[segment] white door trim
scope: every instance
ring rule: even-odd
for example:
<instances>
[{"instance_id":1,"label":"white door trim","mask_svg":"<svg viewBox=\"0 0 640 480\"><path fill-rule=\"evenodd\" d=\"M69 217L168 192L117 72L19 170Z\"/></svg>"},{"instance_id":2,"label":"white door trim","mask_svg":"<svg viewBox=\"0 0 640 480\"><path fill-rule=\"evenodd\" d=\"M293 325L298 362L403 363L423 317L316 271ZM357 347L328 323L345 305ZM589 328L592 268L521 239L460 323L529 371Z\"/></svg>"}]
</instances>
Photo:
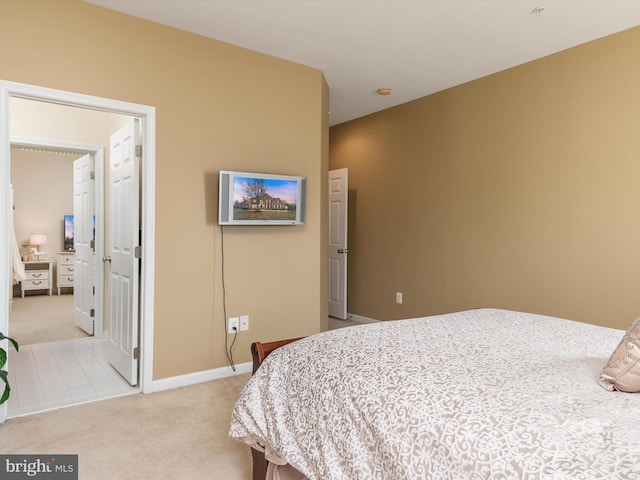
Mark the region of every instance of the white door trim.
<instances>
[{"instance_id":1,"label":"white door trim","mask_svg":"<svg viewBox=\"0 0 640 480\"><path fill-rule=\"evenodd\" d=\"M9 232L8 223L10 203L8 186L10 182L10 98L14 97L36 100L133 116L143 119L143 133L144 157L141 174L141 194L142 266L140 292L140 345L141 349L140 366L140 388L143 393L151 393L153 389L153 353L155 246L155 175L156 147L155 134L156 128L155 107L26 84L0 80L0 188L0 269L0 331L8 332L10 275L9 268ZM0 406L0 424L6 419L6 403Z\"/></svg>"}]
</instances>

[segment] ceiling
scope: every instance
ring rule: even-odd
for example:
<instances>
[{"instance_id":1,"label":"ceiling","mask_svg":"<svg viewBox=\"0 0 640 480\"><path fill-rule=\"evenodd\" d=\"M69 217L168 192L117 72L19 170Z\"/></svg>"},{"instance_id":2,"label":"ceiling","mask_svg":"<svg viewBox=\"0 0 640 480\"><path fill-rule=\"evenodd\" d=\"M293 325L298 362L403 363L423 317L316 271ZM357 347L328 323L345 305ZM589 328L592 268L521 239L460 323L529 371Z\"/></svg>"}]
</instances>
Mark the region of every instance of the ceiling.
<instances>
[{"instance_id":1,"label":"ceiling","mask_svg":"<svg viewBox=\"0 0 640 480\"><path fill-rule=\"evenodd\" d=\"M90 3L323 70L330 89L330 124L335 125L512 67L597 38L640 25L640 0L492 0L114 0L84 0ZM393 89L390 95L380 96L375 91L384 87Z\"/></svg>"}]
</instances>

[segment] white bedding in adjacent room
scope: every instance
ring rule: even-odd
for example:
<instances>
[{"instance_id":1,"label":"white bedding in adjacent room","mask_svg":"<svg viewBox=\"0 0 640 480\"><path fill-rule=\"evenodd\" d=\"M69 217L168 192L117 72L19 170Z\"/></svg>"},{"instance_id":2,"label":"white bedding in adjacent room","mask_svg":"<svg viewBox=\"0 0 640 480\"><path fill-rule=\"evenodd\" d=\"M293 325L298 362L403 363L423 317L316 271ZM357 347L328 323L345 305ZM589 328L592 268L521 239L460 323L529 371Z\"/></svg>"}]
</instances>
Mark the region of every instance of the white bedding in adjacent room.
<instances>
[{"instance_id":1,"label":"white bedding in adjacent room","mask_svg":"<svg viewBox=\"0 0 640 480\"><path fill-rule=\"evenodd\" d=\"M378 323L339 329L308 337L273 351L243 390L231 417L230 436L259 449L266 445L267 458L276 463L289 463L311 480L402 479L640 479L640 394L609 392L598 385L599 373L623 335L623 331L539 315L491 309L481 309L446 315Z\"/></svg>"}]
</instances>

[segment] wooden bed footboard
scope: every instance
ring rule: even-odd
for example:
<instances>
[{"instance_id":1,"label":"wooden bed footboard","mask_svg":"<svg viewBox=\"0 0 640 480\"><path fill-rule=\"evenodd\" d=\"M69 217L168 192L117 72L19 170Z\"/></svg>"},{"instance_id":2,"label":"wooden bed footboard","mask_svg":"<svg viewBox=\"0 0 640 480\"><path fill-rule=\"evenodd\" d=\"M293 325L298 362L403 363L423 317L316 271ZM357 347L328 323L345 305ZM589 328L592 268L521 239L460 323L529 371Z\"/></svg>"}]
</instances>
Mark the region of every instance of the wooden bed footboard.
<instances>
[{"instance_id":1,"label":"wooden bed footboard","mask_svg":"<svg viewBox=\"0 0 640 480\"><path fill-rule=\"evenodd\" d=\"M255 342L251 344L251 350L253 358L253 373L255 373L258 368L267 356L274 350L280 347L298 340L305 337L296 338L283 340L271 342L263 343L259 342Z\"/></svg>"},{"instance_id":2,"label":"wooden bed footboard","mask_svg":"<svg viewBox=\"0 0 640 480\"><path fill-rule=\"evenodd\" d=\"M251 350L253 358L253 366L252 373L255 373L266 357L274 350L289 343L299 340L304 337L296 338L264 343L258 342L251 343ZM265 480L269 462L266 459L264 453L252 448L251 447L253 463L253 480Z\"/></svg>"}]
</instances>

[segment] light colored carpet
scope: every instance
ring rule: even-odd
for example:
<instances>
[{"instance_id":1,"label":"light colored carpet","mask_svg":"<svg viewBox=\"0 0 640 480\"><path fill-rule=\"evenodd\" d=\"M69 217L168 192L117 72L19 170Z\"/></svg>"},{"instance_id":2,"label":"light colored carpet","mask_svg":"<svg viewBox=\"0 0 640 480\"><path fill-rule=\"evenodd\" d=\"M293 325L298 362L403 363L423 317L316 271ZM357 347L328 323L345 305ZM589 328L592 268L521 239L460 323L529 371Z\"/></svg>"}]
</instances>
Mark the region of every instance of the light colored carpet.
<instances>
[{"instance_id":1,"label":"light colored carpet","mask_svg":"<svg viewBox=\"0 0 640 480\"><path fill-rule=\"evenodd\" d=\"M250 373L237 376L149 395L135 394L7 420L0 428L3 454L78 454L80 480L165 480L197 480L209 478L229 480L250 480L252 469L250 447L228 438L230 414L242 388L250 378ZM330 319L330 330L359 324L356 322Z\"/></svg>"},{"instance_id":2,"label":"light colored carpet","mask_svg":"<svg viewBox=\"0 0 640 480\"><path fill-rule=\"evenodd\" d=\"M86 333L75 325L73 319L73 294L64 294L59 296L55 295L29 295L24 298L15 296L12 303L12 310L9 316L9 335L21 345L28 345L88 337Z\"/></svg>"},{"instance_id":3,"label":"light colored carpet","mask_svg":"<svg viewBox=\"0 0 640 480\"><path fill-rule=\"evenodd\" d=\"M148 395L136 394L44 413L10 419L0 426L3 454L79 454L79 480L182 479L197 480L210 478L230 480L251 480L251 454L248 446L228 438L230 414L241 389L250 377L249 373L237 376Z\"/></svg>"}]
</instances>

